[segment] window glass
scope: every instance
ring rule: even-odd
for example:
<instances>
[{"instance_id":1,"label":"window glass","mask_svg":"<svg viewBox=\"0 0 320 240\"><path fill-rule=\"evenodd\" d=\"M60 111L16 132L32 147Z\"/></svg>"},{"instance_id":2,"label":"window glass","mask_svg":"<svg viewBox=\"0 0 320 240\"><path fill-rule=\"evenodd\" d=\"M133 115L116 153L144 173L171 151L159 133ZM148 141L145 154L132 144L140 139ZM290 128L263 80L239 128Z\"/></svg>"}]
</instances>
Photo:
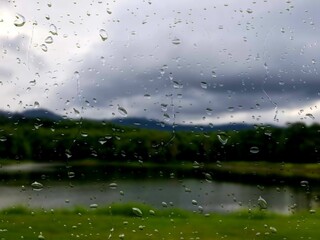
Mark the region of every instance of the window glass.
<instances>
[{"instance_id":1,"label":"window glass","mask_svg":"<svg viewBox=\"0 0 320 240\"><path fill-rule=\"evenodd\" d=\"M302 238L315 240L319 232L316 228L319 203L319 109L320 82L318 78L319 60L319 3L311 0L301 1L235 1L168 1L141 0L133 1L60 1L21 1L3 0L0 4L0 181L0 235L5 239L32 239L71 238L94 239L108 238L133 239L155 238L162 239L238 239L244 238L281 239Z\"/></svg>"}]
</instances>

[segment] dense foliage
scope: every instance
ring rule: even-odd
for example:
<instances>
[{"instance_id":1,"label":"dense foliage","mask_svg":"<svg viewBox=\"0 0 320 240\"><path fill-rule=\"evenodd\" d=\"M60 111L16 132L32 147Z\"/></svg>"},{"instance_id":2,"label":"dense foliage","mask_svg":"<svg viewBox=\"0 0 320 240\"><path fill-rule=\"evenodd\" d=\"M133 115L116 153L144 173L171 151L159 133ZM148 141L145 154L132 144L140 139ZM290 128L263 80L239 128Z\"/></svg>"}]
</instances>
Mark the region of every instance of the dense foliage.
<instances>
[{"instance_id":1,"label":"dense foliage","mask_svg":"<svg viewBox=\"0 0 320 240\"><path fill-rule=\"evenodd\" d=\"M295 162L299 163L312 162L319 162L320 135L320 126L316 124L309 126L299 123L292 124L285 128L278 128L267 126L258 126L254 129L248 130L221 132L217 131L213 132L186 132L164 131L118 126L110 123L84 120L67 120L55 121L36 119L10 119L3 117L0 121L0 156L4 159L15 159L20 160L29 159L37 161L51 161L76 160L90 158L95 158L102 161L131 161L156 162L160 163L178 161L205 162L228 161L250 161Z\"/></svg>"}]
</instances>

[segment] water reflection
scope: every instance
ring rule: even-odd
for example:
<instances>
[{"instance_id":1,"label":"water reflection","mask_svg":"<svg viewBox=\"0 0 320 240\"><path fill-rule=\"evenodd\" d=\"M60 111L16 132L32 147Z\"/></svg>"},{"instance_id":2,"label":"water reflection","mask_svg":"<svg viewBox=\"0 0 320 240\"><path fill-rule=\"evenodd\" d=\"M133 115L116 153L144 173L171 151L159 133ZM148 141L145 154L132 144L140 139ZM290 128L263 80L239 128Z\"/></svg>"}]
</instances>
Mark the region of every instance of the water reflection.
<instances>
[{"instance_id":1,"label":"water reflection","mask_svg":"<svg viewBox=\"0 0 320 240\"><path fill-rule=\"evenodd\" d=\"M284 213L288 213L295 209L308 209L319 206L315 196L319 195L319 189L315 189L311 192L307 192L305 188L296 188L284 185L280 186L261 186L231 182L216 181L206 181L205 179L187 178L176 178L172 173L171 177L155 178L117 178L115 177L102 179L100 175L96 178L85 181L75 178L57 179L50 177L49 170L42 166L43 173L47 173L44 178L41 174L39 179L21 179L12 184L12 180L3 181L0 187L0 208L16 205L26 205L31 207L44 208L55 208L70 207L81 205L89 207L92 203L101 206L113 203L138 202L149 204L155 207L162 208L163 202L167 203L168 207L176 207L196 211L210 212L214 211L221 212L227 212L242 209L250 209L257 208L257 202L260 196L267 201L269 210ZM33 181L41 182L44 188L40 191L34 191L31 185ZM94 174L91 172L88 173L75 171L76 175L80 173L80 176Z\"/></svg>"}]
</instances>

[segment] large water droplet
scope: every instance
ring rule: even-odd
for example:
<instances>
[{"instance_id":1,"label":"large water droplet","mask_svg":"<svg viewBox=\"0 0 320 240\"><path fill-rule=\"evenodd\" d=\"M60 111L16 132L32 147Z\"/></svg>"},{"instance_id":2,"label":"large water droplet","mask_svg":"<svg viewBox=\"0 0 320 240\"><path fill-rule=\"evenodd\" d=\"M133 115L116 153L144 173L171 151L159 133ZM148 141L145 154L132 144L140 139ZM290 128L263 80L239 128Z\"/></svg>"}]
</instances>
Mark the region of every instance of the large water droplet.
<instances>
[{"instance_id":1,"label":"large water droplet","mask_svg":"<svg viewBox=\"0 0 320 240\"><path fill-rule=\"evenodd\" d=\"M94 209L98 208L98 204L93 203L95 204L90 204L90 206L88 206L92 209Z\"/></svg>"},{"instance_id":2,"label":"large water droplet","mask_svg":"<svg viewBox=\"0 0 320 240\"><path fill-rule=\"evenodd\" d=\"M48 36L45 40L46 45L47 44L49 44L53 43L53 40L52 36Z\"/></svg>"},{"instance_id":3,"label":"large water droplet","mask_svg":"<svg viewBox=\"0 0 320 240\"><path fill-rule=\"evenodd\" d=\"M200 82L201 88L206 89L207 89L208 86L206 82L202 82L201 83Z\"/></svg>"},{"instance_id":4,"label":"large water droplet","mask_svg":"<svg viewBox=\"0 0 320 240\"><path fill-rule=\"evenodd\" d=\"M255 154L259 153L259 148L255 146L254 146L250 148L250 153Z\"/></svg>"},{"instance_id":5,"label":"large water droplet","mask_svg":"<svg viewBox=\"0 0 320 240\"><path fill-rule=\"evenodd\" d=\"M43 185L40 183L35 181L35 182L32 183L31 186L34 191L41 191L43 189Z\"/></svg>"},{"instance_id":6,"label":"large water droplet","mask_svg":"<svg viewBox=\"0 0 320 240\"><path fill-rule=\"evenodd\" d=\"M308 113L307 112L306 117L312 118L310 119L314 120L316 118L312 115L314 114Z\"/></svg>"},{"instance_id":7,"label":"large water droplet","mask_svg":"<svg viewBox=\"0 0 320 240\"><path fill-rule=\"evenodd\" d=\"M174 38L172 41L173 44L175 45L179 45L181 42L182 41L178 38Z\"/></svg>"},{"instance_id":8,"label":"large water droplet","mask_svg":"<svg viewBox=\"0 0 320 240\"><path fill-rule=\"evenodd\" d=\"M228 136L224 133L219 133L217 136L218 139L222 145L223 145L227 144L228 140Z\"/></svg>"},{"instance_id":9,"label":"large water droplet","mask_svg":"<svg viewBox=\"0 0 320 240\"><path fill-rule=\"evenodd\" d=\"M21 16L23 15L17 13L15 17L16 17L15 22L14 20L14 25L17 27L21 27L25 24L25 20L24 16Z\"/></svg>"},{"instance_id":10,"label":"large water droplet","mask_svg":"<svg viewBox=\"0 0 320 240\"><path fill-rule=\"evenodd\" d=\"M48 50L47 45L43 44L40 45L40 46L42 50L42 51L47 52Z\"/></svg>"},{"instance_id":11,"label":"large water droplet","mask_svg":"<svg viewBox=\"0 0 320 240\"><path fill-rule=\"evenodd\" d=\"M252 12L253 14L253 10L251 9L247 9L247 11L246 9L247 13L251 14Z\"/></svg>"},{"instance_id":12,"label":"large water droplet","mask_svg":"<svg viewBox=\"0 0 320 240\"><path fill-rule=\"evenodd\" d=\"M48 27L50 28L49 32L53 35L57 35L57 27L53 24L52 24Z\"/></svg>"},{"instance_id":13,"label":"large water droplet","mask_svg":"<svg viewBox=\"0 0 320 240\"><path fill-rule=\"evenodd\" d=\"M118 106L118 111L122 116L126 117L127 115L128 114L126 109L120 106Z\"/></svg>"},{"instance_id":14,"label":"large water droplet","mask_svg":"<svg viewBox=\"0 0 320 240\"><path fill-rule=\"evenodd\" d=\"M108 39L108 35L106 31L107 30L101 29L99 31L100 38L101 36L102 41L104 41Z\"/></svg>"},{"instance_id":15,"label":"large water droplet","mask_svg":"<svg viewBox=\"0 0 320 240\"><path fill-rule=\"evenodd\" d=\"M142 217L143 213L142 212L139 208L133 207L132 210L133 214L138 217Z\"/></svg>"},{"instance_id":16,"label":"large water droplet","mask_svg":"<svg viewBox=\"0 0 320 240\"><path fill-rule=\"evenodd\" d=\"M198 204L196 200L192 200L192 204L195 205L197 205Z\"/></svg>"},{"instance_id":17,"label":"large water droplet","mask_svg":"<svg viewBox=\"0 0 320 240\"><path fill-rule=\"evenodd\" d=\"M260 196L259 195L258 201L258 205L260 209L267 209L268 206L267 201Z\"/></svg>"},{"instance_id":18,"label":"large water droplet","mask_svg":"<svg viewBox=\"0 0 320 240\"><path fill-rule=\"evenodd\" d=\"M39 102L35 101L34 104L34 108L39 108L40 106Z\"/></svg>"},{"instance_id":19,"label":"large water droplet","mask_svg":"<svg viewBox=\"0 0 320 240\"><path fill-rule=\"evenodd\" d=\"M117 189L117 185L118 187L117 183L110 183L109 186L110 189Z\"/></svg>"},{"instance_id":20,"label":"large water droplet","mask_svg":"<svg viewBox=\"0 0 320 240\"><path fill-rule=\"evenodd\" d=\"M41 231L38 236L38 240L42 240L45 239L45 238L42 233Z\"/></svg>"},{"instance_id":21,"label":"large water droplet","mask_svg":"<svg viewBox=\"0 0 320 240\"><path fill-rule=\"evenodd\" d=\"M125 238L125 234L119 234L119 239L123 240Z\"/></svg>"},{"instance_id":22,"label":"large water droplet","mask_svg":"<svg viewBox=\"0 0 320 240\"><path fill-rule=\"evenodd\" d=\"M183 88L183 84L182 84L177 81L172 81L173 83L173 87L177 89L182 89Z\"/></svg>"},{"instance_id":23,"label":"large water droplet","mask_svg":"<svg viewBox=\"0 0 320 240\"><path fill-rule=\"evenodd\" d=\"M5 136L1 136L0 138L0 142L4 142L8 140L7 139Z\"/></svg>"},{"instance_id":24,"label":"large water droplet","mask_svg":"<svg viewBox=\"0 0 320 240\"><path fill-rule=\"evenodd\" d=\"M212 180L213 179L211 174L209 173L204 173L205 179L207 182L211 182Z\"/></svg>"}]
</instances>

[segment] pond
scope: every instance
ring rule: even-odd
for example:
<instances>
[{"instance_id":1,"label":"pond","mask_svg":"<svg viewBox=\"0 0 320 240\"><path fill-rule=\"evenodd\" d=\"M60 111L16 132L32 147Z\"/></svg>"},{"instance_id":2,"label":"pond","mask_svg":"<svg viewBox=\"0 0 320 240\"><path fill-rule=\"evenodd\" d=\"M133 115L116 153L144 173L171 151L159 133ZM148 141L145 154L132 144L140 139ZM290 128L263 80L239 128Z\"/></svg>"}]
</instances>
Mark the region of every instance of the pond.
<instances>
[{"instance_id":1,"label":"pond","mask_svg":"<svg viewBox=\"0 0 320 240\"><path fill-rule=\"evenodd\" d=\"M94 167L78 168L74 167L66 169L60 165L46 164L21 164L14 166L2 166L0 173L3 178L0 187L0 209L16 205L22 205L39 208L68 208L81 205L89 207L94 205L103 206L113 203L119 203L136 202L148 204L158 208L166 208L173 207L202 212L228 212L243 209L253 209L258 207L259 199L263 198L267 203L267 209L273 211L281 213L289 213L295 210L308 210L319 206L317 198L320 194L319 189L307 185L303 186L275 185L260 185L255 182L253 184L228 181L219 181L197 178L193 178L186 174L187 177L179 177L173 173L168 174L164 171L152 178L152 171L148 170L147 177L137 171L129 170L131 174L121 175L112 168L110 172ZM33 183L40 183L40 187Z\"/></svg>"}]
</instances>

